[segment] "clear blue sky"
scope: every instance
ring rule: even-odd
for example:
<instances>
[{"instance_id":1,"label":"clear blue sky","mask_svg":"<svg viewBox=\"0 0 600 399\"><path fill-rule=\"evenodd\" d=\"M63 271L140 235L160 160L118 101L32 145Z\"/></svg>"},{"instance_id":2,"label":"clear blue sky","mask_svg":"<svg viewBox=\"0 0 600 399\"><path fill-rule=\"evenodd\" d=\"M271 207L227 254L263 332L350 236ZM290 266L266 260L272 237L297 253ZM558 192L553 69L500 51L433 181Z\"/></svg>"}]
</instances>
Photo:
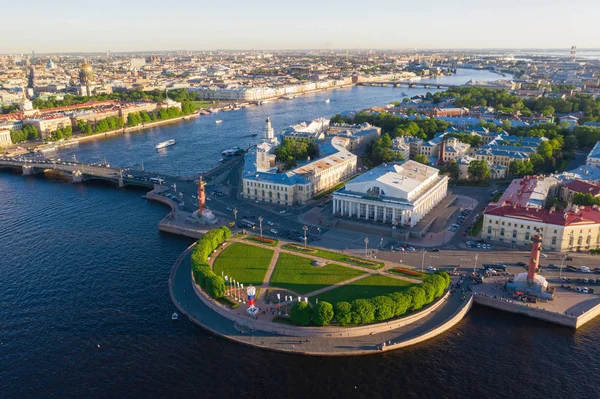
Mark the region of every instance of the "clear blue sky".
<instances>
[{"instance_id":1,"label":"clear blue sky","mask_svg":"<svg viewBox=\"0 0 600 399\"><path fill-rule=\"evenodd\" d=\"M258 49L352 48L567 48L574 44L581 48L600 48L600 0L526 0L527 6L523 0L482 1L466 0L443 0L407 1L305 0L292 2L283 0L225 0L209 2L202 0L126 0L114 1L29 0L0 6L2 21L0 25L0 53L37 52L167 50Z\"/></svg>"}]
</instances>

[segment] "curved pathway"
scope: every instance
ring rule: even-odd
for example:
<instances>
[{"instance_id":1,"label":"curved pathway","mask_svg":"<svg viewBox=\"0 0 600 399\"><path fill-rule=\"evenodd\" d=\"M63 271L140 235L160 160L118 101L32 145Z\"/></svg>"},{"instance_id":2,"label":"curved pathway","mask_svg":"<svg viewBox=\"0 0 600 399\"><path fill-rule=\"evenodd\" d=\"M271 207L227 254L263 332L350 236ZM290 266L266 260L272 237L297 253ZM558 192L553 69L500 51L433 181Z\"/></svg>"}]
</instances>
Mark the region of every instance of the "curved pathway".
<instances>
[{"instance_id":1,"label":"curved pathway","mask_svg":"<svg viewBox=\"0 0 600 399\"><path fill-rule=\"evenodd\" d=\"M459 297L454 296L445 301L440 307L427 316L407 326L376 334L357 337L321 337L301 338L272 334L261 331L241 332L235 323L209 308L196 294L191 277L191 263L187 254L193 249L193 244L179 257L171 273L169 284L170 295L179 312L187 316L191 321L215 334L239 343L250 345L270 350L292 353L314 355L341 356L377 353L382 351L381 346L383 342L389 343L383 350L395 349L411 344L419 342L421 337L428 338L455 324L461 319L470 306L472 299L461 301Z\"/></svg>"}]
</instances>

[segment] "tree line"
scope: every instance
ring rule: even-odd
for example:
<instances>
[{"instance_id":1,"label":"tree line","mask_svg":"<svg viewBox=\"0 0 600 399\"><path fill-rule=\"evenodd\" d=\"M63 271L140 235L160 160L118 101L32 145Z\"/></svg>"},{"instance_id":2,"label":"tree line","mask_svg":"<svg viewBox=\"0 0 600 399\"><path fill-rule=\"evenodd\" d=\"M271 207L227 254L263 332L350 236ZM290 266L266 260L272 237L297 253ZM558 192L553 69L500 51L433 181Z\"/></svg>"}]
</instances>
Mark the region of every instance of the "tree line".
<instances>
[{"instance_id":1,"label":"tree line","mask_svg":"<svg viewBox=\"0 0 600 399\"><path fill-rule=\"evenodd\" d=\"M404 315L408 311L416 311L433 302L436 298L440 297L449 286L451 281L450 276L444 271L438 271L425 277L421 284L414 286L403 292L397 292L368 299L356 299L350 302L342 301L332 304L328 302L321 301L312 308L308 303L300 301L293 304L290 313L290 320L299 325L308 325L312 323L319 326L329 325L332 321L344 325L360 325L383 321Z\"/></svg>"},{"instance_id":2,"label":"tree line","mask_svg":"<svg viewBox=\"0 0 600 399\"><path fill-rule=\"evenodd\" d=\"M318 147L316 143L302 140L298 140L287 138L285 138L280 146L275 149L276 160L285 164L285 170L290 169L296 166L298 160L306 161L309 157L313 159L317 157L319 153Z\"/></svg>"},{"instance_id":3,"label":"tree line","mask_svg":"<svg viewBox=\"0 0 600 399\"><path fill-rule=\"evenodd\" d=\"M30 125L24 125L22 129L15 129L10 131L11 141L15 144L25 141L29 141L38 139L39 135L38 129L34 126Z\"/></svg>"},{"instance_id":4,"label":"tree line","mask_svg":"<svg viewBox=\"0 0 600 399\"><path fill-rule=\"evenodd\" d=\"M77 96L69 94L65 94L62 100L52 96L46 99L38 98L33 100L34 107L40 109L52 108L80 104L90 101L105 101L109 100L126 101L136 101L148 99L157 102L161 102L165 100L165 91L156 89L151 91L144 91L138 90L119 92L115 92L108 94L100 94L92 96ZM168 95L170 99L180 102L189 102L203 99L198 93L189 91L184 88L169 90Z\"/></svg>"},{"instance_id":5,"label":"tree line","mask_svg":"<svg viewBox=\"0 0 600 399\"><path fill-rule=\"evenodd\" d=\"M208 258L212 253L216 249L225 241L231 237L231 231L225 226L222 227L208 231L197 243L192 252L191 257L193 277L195 282L211 296L216 299L221 298L225 295L226 289L224 278L215 274L208 263Z\"/></svg>"}]
</instances>

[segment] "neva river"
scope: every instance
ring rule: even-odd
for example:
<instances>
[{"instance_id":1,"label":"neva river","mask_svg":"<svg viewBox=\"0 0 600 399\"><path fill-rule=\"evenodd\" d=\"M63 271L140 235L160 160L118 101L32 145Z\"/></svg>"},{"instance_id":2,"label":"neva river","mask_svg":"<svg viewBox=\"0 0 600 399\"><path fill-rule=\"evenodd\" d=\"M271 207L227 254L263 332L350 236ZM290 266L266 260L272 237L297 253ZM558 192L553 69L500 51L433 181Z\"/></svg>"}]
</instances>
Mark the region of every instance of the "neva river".
<instances>
[{"instance_id":1,"label":"neva river","mask_svg":"<svg viewBox=\"0 0 600 399\"><path fill-rule=\"evenodd\" d=\"M491 398L498 397L543 398L594 397L600 388L600 320L589 323L577 332L552 325L475 306L463 322L444 335L417 346L375 356L346 358L318 358L283 355L240 346L213 336L185 320L171 321L172 306L167 284L172 264L191 241L159 233L156 225L169 209L141 199L142 190L116 188L100 184L75 185L1 172L0 177L0 398L91 397L262 397L304 398L339 397ZM112 165L131 166L144 162L146 169L164 173L188 175L215 166L222 149L236 145L245 146L254 142L251 133L259 133L268 114L277 130L296 122L398 100L402 91L412 94L423 90L359 87L306 96L290 101L281 100L264 106L199 118L195 121L93 142L60 153L60 158L76 154L79 160L98 161L105 156ZM464 71L444 81L463 83L468 80L498 79L498 75L474 71ZM156 143L173 137L178 144L160 153L153 149ZM218 127L213 120L224 120Z\"/></svg>"}]
</instances>

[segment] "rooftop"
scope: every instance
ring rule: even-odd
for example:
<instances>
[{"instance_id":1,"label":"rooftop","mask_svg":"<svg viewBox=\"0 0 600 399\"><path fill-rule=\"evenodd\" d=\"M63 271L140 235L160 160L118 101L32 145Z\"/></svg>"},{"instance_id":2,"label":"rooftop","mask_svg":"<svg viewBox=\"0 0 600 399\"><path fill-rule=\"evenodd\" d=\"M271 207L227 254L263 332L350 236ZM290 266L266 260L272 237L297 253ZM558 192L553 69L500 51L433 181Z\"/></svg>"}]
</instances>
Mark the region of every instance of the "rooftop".
<instances>
[{"instance_id":1,"label":"rooftop","mask_svg":"<svg viewBox=\"0 0 600 399\"><path fill-rule=\"evenodd\" d=\"M506 204L499 205L497 204L489 204L483 214L504 217L509 217L537 222L563 226L582 225L596 224L600 223L600 210L592 207L575 207L569 210L561 211L555 211L542 208L523 207L518 205Z\"/></svg>"}]
</instances>

